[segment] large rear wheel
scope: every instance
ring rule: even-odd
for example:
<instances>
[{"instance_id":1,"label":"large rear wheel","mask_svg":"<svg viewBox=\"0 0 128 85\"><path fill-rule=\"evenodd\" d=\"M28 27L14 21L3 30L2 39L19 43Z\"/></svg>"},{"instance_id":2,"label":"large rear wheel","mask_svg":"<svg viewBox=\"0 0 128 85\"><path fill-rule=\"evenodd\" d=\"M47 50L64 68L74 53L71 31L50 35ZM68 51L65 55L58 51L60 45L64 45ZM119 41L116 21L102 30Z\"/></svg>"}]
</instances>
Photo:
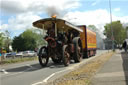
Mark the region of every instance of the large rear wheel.
<instances>
[{"instance_id":1,"label":"large rear wheel","mask_svg":"<svg viewBox=\"0 0 128 85\"><path fill-rule=\"evenodd\" d=\"M69 50L67 45L64 45L63 48L63 54L62 52L63 56L63 60L62 58L63 62L63 64L66 66L68 66L70 62L70 55L68 50Z\"/></svg>"},{"instance_id":2,"label":"large rear wheel","mask_svg":"<svg viewBox=\"0 0 128 85\"><path fill-rule=\"evenodd\" d=\"M39 49L39 54L38 58L39 62L42 67L46 66L49 60L47 48L45 47L41 47L40 51Z\"/></svg>"},{"instance_id":3,"label":"large rear wheel","mask_svg":"<svg viewBox=\"0 0 128 85\"><path fill-rule=\"evenodd\" d=\"M75 52L74 55L74 61L76 62L80 62L82 60L83 54L82 43L79 37L77 37L73 39L74 47Z\"/></svg>"}]
</instances>

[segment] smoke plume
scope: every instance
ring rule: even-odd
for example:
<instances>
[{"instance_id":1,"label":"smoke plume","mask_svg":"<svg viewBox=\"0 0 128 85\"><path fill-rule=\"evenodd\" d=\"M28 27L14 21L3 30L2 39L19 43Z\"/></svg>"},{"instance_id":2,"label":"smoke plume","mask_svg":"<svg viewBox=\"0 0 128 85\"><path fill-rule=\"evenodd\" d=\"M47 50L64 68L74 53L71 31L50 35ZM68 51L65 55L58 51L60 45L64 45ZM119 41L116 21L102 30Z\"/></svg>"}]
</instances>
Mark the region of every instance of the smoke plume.
<instances>
[{"instance_id":1,"label":"smoke plume","mask_svg":"<svg viewBox=\"0 0 128 85\"><path fill-rule=\"evenodd\" d=\"M62 17L64 14L64 10L61 10L54 6L50 6L52 7L46 7L45 12L46 10L46 14L50 17L54 15L56 15L58 17Z\"/></svg>"}]
</instances>

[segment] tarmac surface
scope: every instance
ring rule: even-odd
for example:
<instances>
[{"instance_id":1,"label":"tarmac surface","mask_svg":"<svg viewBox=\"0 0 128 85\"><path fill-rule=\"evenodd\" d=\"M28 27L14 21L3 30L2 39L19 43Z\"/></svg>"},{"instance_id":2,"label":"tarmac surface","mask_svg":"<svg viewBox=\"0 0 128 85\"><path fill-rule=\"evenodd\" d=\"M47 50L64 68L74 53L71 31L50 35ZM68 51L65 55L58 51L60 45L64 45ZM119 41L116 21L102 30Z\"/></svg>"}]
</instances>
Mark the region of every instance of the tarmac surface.
<instances>
[{"instance_id":1,"label":"tarmac surface","mask_svg":"<svg viewBox=\"0 0 128 85\"><path fill-rule=\"evenodd\" d=\"M0 85L43 85L43 84L48 82L54 80L59 77L62 76L68 72L72 71L74 69L80 65L81 65L88 62L89 61L94 58L98 58L97 57L108 52L107 50L97 50L97 52L96 56L95 56L88 58L84 59L79 63L75 63L73 62L67 67L64 66L63 63L59 64L54 64L50 58L48 65L47 66L47 67L42 68L39 63L38 60L24 62L12 64L6 65L1 65L0 68Z\"/></svg>"},{"instance_id":2,"label":"tarmac surface","mask_svg":"<svg viewBox=\"0 0 128 85\"><path fill-rule=\"evenodd\" d=\"M123 51L119 51L111 57L109 61L104 64L97 73L92 79L91 82L93 83L90 85L128 85L128 53L127 53Z\"/></svg>"}]
</instances>

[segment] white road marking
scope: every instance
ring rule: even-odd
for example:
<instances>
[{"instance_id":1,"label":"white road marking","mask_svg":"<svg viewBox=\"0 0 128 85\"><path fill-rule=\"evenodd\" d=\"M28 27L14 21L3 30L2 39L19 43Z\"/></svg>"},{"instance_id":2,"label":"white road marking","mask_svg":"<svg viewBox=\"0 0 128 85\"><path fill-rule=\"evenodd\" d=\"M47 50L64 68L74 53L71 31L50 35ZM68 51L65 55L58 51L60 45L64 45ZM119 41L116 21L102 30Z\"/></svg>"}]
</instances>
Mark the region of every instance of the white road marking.
<instances>
[{"instance_id":1,"label":"white road marking","mask_svg":"<svg viewBox=\"0 0 128 85\"><path fill-rule=\"evenodd\" d=\"M0 70L5 74L8 74L8 72L4 69Z\"/></svg>"},{"instance_id":2,"label":"white road marking","mask_svg":"<svg viewBox=\"0 0 128 85\"><path fill-rule=\"evenodd\" d=\"M69 70L69 68L68 68L64 70L63 70L53 73L42 81L43 82L38 82L31 85L36 85L44 83L47 83L48 80L56 74Z\"/></svg>"},{"instance_id":3,"label":"white road marking","mask_svg":"<svg viewBox=\"0 0 128 85\"><path fill-rule=\"evenodd\" d=\"M38 82L33 84L31 85L38 85L44 83L42 82Z\"/></svg>"},{"instance_id":4,"label":"white road marking","mask_svg":"<svg viewBox=\"0 0 128 85\"><path fill-rule=\"evenodd\" d=\"M39 69L37 68L36 68L33 66L29 64L27 64L25 65L33 69Z\"/></svg>"},{"instance_id":5,"label":"white road marking","mask_svg":"<svg viewBox=\"0 0 128 85\"><path fill-rule=\"evenodd\" d=\"M33 67L29 64L27 64L25 65L32 68Z\"/></svg>"},{"instance_id":6,"label":"white road marking","mask_svg":"<svg viewBox=\"0 0 128 85\"><path fill-rule=\"evenodd\" d=\"M63 70L53 73L49 76L42 81L46 83L51 77L52 77L56 74L69 70L70 69L67 69Z\"/></svg>"},{"instance_id":7,"label":"white road marking","mask_svg":"<svg viewBox=\"0 0 128 85\"><path fill-rule=\"evenodd\" d=\"M43 80L43 82L47 82L48 80L49 79L56 74L54 73L52 74Z\"/></svg>"}]
</instances>

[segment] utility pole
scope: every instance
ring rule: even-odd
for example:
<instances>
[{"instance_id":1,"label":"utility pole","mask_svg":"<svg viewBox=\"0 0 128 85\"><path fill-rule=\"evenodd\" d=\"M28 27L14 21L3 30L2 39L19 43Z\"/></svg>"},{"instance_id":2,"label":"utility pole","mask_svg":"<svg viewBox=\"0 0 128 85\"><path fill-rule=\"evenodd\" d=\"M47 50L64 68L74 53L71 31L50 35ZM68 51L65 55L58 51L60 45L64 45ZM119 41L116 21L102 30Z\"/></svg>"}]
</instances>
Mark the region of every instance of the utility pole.
<instances>
[{"instance_id":1,"label":"utility pole","mask_svg":"<svg viewBox=\"0 0 128 85\"><path fill-rule=\"evenodd\" d=\"M127 32L127 40L128 38L128 29L126 30Z\"/></svg>"},{"instance_id":2,"label":"utility pole","mask_svg":"<svg viewBox=\"0 0 128 85\"><path fill-rule=\"evenodd\" d=\"M111 35L112 42L112 46L113 52L115 50L114 45L114 38L112 25L112 16L111 5L111 1L109 0L109 4L110 12L110 20L111 24L110 25L111 31L112 37Z\"/></svg>"}]
</instances>

